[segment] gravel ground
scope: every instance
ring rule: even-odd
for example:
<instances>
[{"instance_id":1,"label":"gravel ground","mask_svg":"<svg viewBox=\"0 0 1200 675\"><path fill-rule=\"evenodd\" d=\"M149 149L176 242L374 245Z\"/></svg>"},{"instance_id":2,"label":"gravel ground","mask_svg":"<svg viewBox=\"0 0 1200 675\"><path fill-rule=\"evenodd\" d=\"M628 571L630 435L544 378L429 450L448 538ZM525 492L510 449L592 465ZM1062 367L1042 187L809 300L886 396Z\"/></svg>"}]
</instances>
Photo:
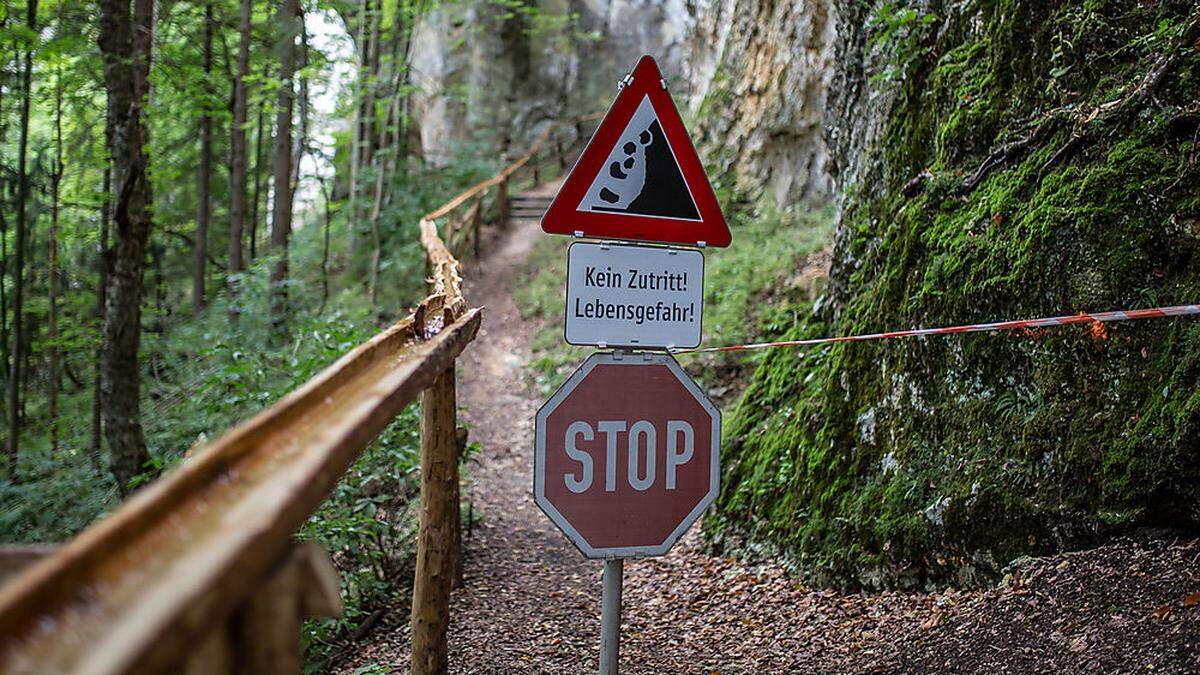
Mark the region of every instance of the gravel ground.
<instances>
[{"instance_id":1,"label":"gravel ground","mask_svg":"<svg viewBox=\"0 0 1200 675\"><path fill-rule=\"evenodd\" d=\"M1004 583L985 591L846 593L804 587L773 566L753 566L703 553L693 531L667 557L627 562L621 670L633 673L808 673L941 672L986 673L1200 672L1200 542L1168 533L1142 533L1096 549L1027 561ZM601 563L585 560L536 508L531 495L532 420L538 405L524 378L531 327L522 320L508 292L539 229L528 222L495 243L485 264L469 266L482 282L468 285L471 300L486 307L484 327L460 370L459 393L471 434L483 446L466 492L481 515L468 540L464 587L453 593L449 669L467 673L594 673L598 657ZM390 610L333 671L342 673L406 672L408 655L408 608L403 602Z\"/></svg>"}]
</instances>

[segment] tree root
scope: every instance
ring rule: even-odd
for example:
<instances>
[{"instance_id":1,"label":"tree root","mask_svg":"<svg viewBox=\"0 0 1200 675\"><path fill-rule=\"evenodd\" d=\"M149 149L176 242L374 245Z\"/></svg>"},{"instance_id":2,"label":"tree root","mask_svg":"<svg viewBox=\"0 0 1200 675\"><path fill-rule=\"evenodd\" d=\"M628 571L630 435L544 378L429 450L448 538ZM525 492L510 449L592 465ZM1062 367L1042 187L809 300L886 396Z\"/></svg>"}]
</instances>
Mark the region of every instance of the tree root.
<instances>
[{"instance_id":1,"label":"tree root","mask_svg":"<svg viewBox=\"0 0 1200 675\"><path fill-rule=\"evenodd\" d=\"M1200 16L1192 20L1176 42L1164 52L1135 88L1122 96L1102 104L1079 121L1071 136L1040 168L1039 175L1043 175L1047 170L1062 161L1089 140L1099 126L1096 122L1119 122L1128 118L1156 93L1167 75L1179 62L1181 54L1200 39Z\"/></svg>"},{"instance_id":2,"label":"tree root","mask_svg":"<svg viewBox=\"0 0 1200 675\"><path fill-rule=\"evenodd\" d=\"M1182 54L1200 39L1200 16L1190 22L1177 41L1169 47L1133 90L1095 108L1077 120L1070 136L1039 169L1039 177L1084 145L1098 127L1097 122L1119 121L1130 116L1155 94L1169 73L1178 64ZM956 191L961 197L969 194L992 172L1015 160L1025 157L1049 138L1057 130L1059 122L1067 111L1065 107L1050 112L1026 137L1004 143L989 155L972 174L965 179Z\"/></svg>"}]
</instances>

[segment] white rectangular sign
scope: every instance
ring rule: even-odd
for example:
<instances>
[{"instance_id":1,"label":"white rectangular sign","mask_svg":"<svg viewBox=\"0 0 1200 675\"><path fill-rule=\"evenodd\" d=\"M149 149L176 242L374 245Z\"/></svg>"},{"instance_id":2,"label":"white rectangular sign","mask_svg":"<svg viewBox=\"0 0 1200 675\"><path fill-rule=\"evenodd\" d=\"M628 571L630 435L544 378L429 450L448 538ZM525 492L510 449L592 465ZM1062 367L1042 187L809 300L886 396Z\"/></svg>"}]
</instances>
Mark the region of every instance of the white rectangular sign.
<instances>
[{"instance_id":1,"label":"white rectangular sign","mask_svg":"<svg viewBox=\"0 0 1200 675\"><path fill-rule=\"evenodd\" d=\"M690 249L577 242L569 246L567 279L565 337L568 344L579 345L692 348L699 345L701 338L704 258L699 250Z\"/></svg>"}]
</instances>

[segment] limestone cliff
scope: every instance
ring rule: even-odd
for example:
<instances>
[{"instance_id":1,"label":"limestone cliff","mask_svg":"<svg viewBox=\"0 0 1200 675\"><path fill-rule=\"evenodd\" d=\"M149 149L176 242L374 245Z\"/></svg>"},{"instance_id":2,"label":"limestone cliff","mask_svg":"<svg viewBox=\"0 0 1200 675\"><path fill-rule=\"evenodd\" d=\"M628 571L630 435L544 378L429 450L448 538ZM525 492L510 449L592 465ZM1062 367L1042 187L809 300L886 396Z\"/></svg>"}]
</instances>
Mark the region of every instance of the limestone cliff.
<instances>
[{"instance_id":1,"label":"limestone cliff","mask_svg":"<svg viewBox=\"0 0 1200 675\"><path fill-rule=\"evenodd\" d=\"M656 56L714 180L742 200L765 198L779 205L826 200L832 194L823 128L826 92L831 81L835 22L830 1L708 0L685 4L683 0L577 0L570 3L542 1L525 13L508 11L491 2L472 2L441 6L421 19L414 48L415 111L424 149L431 158L443 157L451 146L483 133L503 145L527 139L545 121L606 108L615 93L615 83L644 52Z\"/></svg>"},{"instance_id":2,"label":"limestone cliff","mask_svg":"<svg viewBox=\"0 0 1200 675\"><path fill-rule=\"evenodd\" d=\"M751 198L766 197L780 207L797 202L822 200L830 197L829 157L824 137L826 97L833 74L835 19L830 0L801 0L781 3L770 0L700 0L695 7L696 18L689 36L689 79L692 90L691 105L697 144L713 175L729 184L740 196Z\"/></svg>"},{"instance_id":3,"label":"limestone cliff","mask_svg":"<svg viewBox=\"0 0 1200 675\"><path fill-rule=\"evenodd\" d=\"M548 121L604 109L614 96L616 83L643 52L656 55L667 78L678 79L682 70L683 36L691 22L680 0L547 1L517 5L481 0L440 6L423 17L417 27L413 53L416 119L427 156L444 157L454 145L477 138L503 147L522 146Z\"/></svg>"}]
</instances>

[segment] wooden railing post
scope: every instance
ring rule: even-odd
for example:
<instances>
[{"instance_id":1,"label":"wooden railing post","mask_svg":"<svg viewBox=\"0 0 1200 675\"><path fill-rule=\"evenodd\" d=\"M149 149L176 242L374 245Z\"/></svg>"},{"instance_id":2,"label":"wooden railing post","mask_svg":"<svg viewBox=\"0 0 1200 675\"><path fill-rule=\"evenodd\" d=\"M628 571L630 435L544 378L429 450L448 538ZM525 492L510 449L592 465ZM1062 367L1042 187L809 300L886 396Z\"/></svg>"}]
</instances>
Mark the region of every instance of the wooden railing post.
<instances>
[{"instance_id":1,"label":"wooden railing post","mask_svg":"<svg viewBox=\"0 0 1200 675\"><path fill-rule=\"evenodd\" d=\"M456 481L454 491L452 513L452 524L453 528L451 554L451 564L452 588L459 588L463 586L464 580L464 555L463 546L461 485ZM460 426L456 428L456 463L461 466L463 457L467 451L468 439L468 431L466 427Z\"/></svg>"},{"instance_id":2,"label":"wooden railing post","mask_svg":"<svg viewBox=\"0 0 1200 675\"><path fill-rule=\"evenodd\" d=\"M447 633L449 618L449 596L453 579L454 520L458 517L458 459L456 429L455 368L451 366L439 376L422 395L421 444L421 485L416 564L411 615L411 672L415 675L446 672L448 662Z\"/></svg>"},{"instance_id":3,"label":"wooden railing post","mask_svg":"<svg viewBox=\"0 0 1200 675\"><path fill-rule=\"evenodd\" d=\"M233 612L231 617L213 628L205 639L192 647L177 670L188 675L205 675L227 673L254 675L300 673L302 665L301 623L307 618L335 618L341 614L340 584L337 571L327 553L312 541L292 546L284 557Z\"/></svg>"},{"instance_id":4,"label":"wooden railing post","mask_svg":"<svg viewBox=\"0 0 1200 675\"><path fill-rule=\"evenodd\" d=\"M481 249L481 228L483 217L483 209L484 193L481 193L477 199L473 210L471 226L473 241L473 252L475 260L480 259Z\"/></svg>"},{"instance_id":5,"label":"wooden railing post","mask_svg":"<svg viewBox=\"0 0 1200 675\"><path fill-rule=\"evenodd\" d=\"M498 226L502 229L506 229L509 224L509 214L510 216L509 206L507 184L507 177L497 184L497 188L496 197Z\"/></svg>"}]
</instances>

